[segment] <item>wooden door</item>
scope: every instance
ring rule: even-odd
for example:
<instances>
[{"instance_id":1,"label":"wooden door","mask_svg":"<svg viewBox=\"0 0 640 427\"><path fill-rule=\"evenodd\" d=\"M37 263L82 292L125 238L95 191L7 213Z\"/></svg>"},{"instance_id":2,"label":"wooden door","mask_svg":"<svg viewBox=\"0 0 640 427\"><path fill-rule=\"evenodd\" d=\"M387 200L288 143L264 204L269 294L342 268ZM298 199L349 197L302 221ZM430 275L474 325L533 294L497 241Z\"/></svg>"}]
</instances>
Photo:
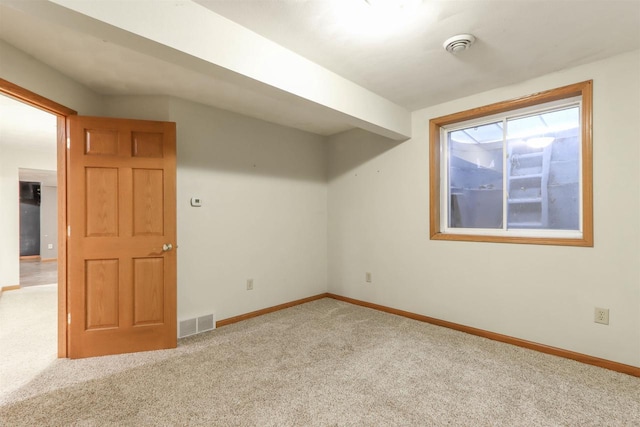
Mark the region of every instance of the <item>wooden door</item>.
<instances>
[{"instance_id":1,"label":"wooden door","mask_svg":"<svg viewBox=\"0 0 640 427\"><path fill-rule=\"evenodd\" d=\"M69 357L76 358L169 348L176 348L176 234L175 123L73 116L68 118L69 147L68 152L68 230Z\"/></svg>"}]
</instances>

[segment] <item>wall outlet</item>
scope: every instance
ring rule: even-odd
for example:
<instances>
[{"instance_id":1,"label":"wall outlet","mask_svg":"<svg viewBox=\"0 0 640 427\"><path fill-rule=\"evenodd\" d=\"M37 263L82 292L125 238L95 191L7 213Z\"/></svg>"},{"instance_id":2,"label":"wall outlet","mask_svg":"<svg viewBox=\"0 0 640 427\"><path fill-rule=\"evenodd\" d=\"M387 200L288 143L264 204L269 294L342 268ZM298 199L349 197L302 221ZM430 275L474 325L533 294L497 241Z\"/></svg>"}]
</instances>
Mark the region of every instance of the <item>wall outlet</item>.
<instances>
[{"instance_id":1,"label":"wall outlet","mask_svg":"<svg viewBox=\"0 0 640 427\"><path fill-rule=\"evenodd\" d=\"M246 285L246 289L249 290L253 290L253 279L247 279Z\"/></svg>"},{"instance_id":2,"label":"wall outlet","mask_svg":"<svg viewBox=\"0 0 640 427\"><path fill-rule=\"evenodd\" d=\"M365 278L366 282L371 283L372 281L372 276L370 272L366 272L365 274Z\"/></svg>"},{"instance_id":3,"label":"wall outlet","mask_svg":"<svg viewBox=\"0 0 640 427\"><path fill-rule=\"evenodd\" d=\"M606 325L610 324L609 323L609 309L600 308L596 307L594 313L594 322Z\"/></svg>"},{"instance_id":4,"label":"wall outlet","mask_svg":"<svg viewBox=\"0 0 640 427\"><path fill-rule=\"evenodd\" d=\"M49 249L53 249L53 243L52 245L51 243L47 245L48 250Z\"/></svg>"}]
</instances>

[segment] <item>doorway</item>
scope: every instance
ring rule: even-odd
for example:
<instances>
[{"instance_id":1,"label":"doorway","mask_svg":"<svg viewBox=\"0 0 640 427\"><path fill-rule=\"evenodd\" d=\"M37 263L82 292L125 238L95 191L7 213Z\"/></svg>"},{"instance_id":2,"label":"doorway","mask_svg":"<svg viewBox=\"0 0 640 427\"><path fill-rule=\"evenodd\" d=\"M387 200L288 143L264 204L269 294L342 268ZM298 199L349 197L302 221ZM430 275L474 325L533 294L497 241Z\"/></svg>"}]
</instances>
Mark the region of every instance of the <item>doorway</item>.
<instances>
[{"instance_id":1,"label":"doorway","mask_svg":"<svg viewBox=\"0 0 640 427\"><path fill-rule=\"evenodd\" d=\"M3 200L0 206L0 239L3 243L2 256L0 263L0 286L15 288L24 286L57 283L58 218L57 193L57 117L53 114L46 112L4 95L0 95L0 150L2 154L0 161L0 191ZM46 272L45 277L34 277Z\"/></svg>"},{"instance_id":2,"label":"doorway","mask_svg":"<svg viewBox=\"0 0 640 427\"><path fill-rule=\"evenodd\" d=\"M176 238L176 123L78 116L77 112L0 78L0 93L56 115L57 120L58 232L58 357L84 357L176 347L176 296L177 290L175 242ZM118 339L119 346L111 345Z\"/></svg>"},{"instance_id":3,"label":"doorway","mask_svg":"<svg viewBox=\"0 0 640 427\"><path fill-rule=\"evenodd\" d=\"M56 163L57 187L57 235L58 235L56 252L57 258L57 324L57 357L67 357L67 271L66 262L67 252L66 239L62 238L67 229L66 212L66 149L66 117L78 114L77 112L8 81L0 78L0 95L19 101L24 105L55 115L56 131L56 143L53 151L56 157ZM18 187L16 181L15 196L10 199L17 201L18 197L17 193ZM6 285L6 280L2 285L4 290ZM3 252L3 260L7 258ZM44 170L53 168L40 168Z\"/></svg>"},{"instance_id":4,"label":"doorway","mask_svg":"<svg viewBox=\"0 0 640 427\"><path fill-rule=\"evenodd\" d=\"M19 185L19 200L20 212L19 216L20 232L20 259L40 257L40 237L41 223L40 219L41 213L41 183L33 181L26 181L20 178Z\"/></svg>"},{"instance_id":5,"label":"doorway","mask_svg":"<svg viewBox=\"0 0 640 427\"><path fill-rule=\"evenodd\" d=\"M0 93L56 115L57 119L58 231L58 357L83 357L158 349L175 348L177 335L176 320L177 266L176 247L176 123L95 117L81 117L74 111L0 78ZM119 341L117 348L111 345L114 339ZM67 191L74 196L67 198ZM105 291L110 297L104 299Z\"/></svg>"},{"instance_id":6,"label":"doorway","mask_svg":"<svg viewBox=\"0 0 640 427\"><path fill-rule=\"evenodd\" d=\"M56 360L58 355L57 312L58 308L57 239L57 116L0 94L0 165L2 202L0 206L0 215L3 219L0 229L0 234L5 247L2 262L2 283L18 284L7 291L3 285L3 294L0 300L0 318L2 322L0 358L3 381L2 393L10 392L25 384Z\"/></svg>"},{"instance_id":7,"label":"doorway","mask_svg":"<svg viewBox=\"0 0 640 427\"><path fill-rule=\"evenodd\" d=\"M20 287L48 285L57 283L57 239L57 170L30 169L19 167L18 176L20 183L19 205L20 215ZM48 145L52 148L49 161L51 169L56 167L55 139L55 117L51 116L53 120Z\"/></svg>"}]
</instances>

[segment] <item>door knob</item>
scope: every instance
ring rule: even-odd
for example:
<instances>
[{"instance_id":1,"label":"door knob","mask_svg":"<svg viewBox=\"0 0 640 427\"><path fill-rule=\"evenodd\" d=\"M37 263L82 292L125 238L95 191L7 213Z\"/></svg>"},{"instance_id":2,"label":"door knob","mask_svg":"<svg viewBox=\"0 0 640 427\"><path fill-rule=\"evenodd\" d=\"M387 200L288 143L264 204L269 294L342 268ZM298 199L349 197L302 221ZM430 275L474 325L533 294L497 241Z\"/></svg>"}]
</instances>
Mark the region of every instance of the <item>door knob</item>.
<instances>
[{"instance_id":1,"label":"door knob","mask_svg":"<svg viewBox=\"0 0 640 427\"><path fill-rule=\"evenodd\" d=\"M167 251L171 251L173 248L172 244L170 243L168 244L163 244L162 250L166 252Z\"/></svg>"}]
</instances>

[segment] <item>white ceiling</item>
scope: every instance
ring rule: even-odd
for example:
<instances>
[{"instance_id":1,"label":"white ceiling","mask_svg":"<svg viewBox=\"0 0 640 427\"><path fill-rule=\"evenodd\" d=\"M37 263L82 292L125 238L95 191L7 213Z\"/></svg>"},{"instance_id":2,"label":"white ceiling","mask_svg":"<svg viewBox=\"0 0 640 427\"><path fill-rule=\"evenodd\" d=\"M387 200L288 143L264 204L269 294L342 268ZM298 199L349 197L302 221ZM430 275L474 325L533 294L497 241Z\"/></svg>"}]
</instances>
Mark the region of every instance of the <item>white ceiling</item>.
<instances>
[{"instance_id":1,"label":"white ceiling","mask_svg":"<svg viewBox=\"0 0 640 427\"><path fill-rule=\"evenodd\" d=\"M402 106L414 110L549 73L558 70L640 48L640 0L478 0L418 1L418 6L409 13L394 16L385 11L383 19L375 15L365 0L298 0L270 1L248 0L196 0L208 8ZM462 33L471 33L478 38L471 50L455 55L448 54L441 45L448 37Z\"/></svg>"},{"instance_id":2,"label":"white ceiling","mask_svg":"<svg viewBox=\"0 0 640 427\"><path fill-rule=\"evenodd\" d=\"M408 13L396 15L385 10L382 20L364 0L196 0L203 6L410 110L421 108L640 48L640 0L590 0L538 1L458 0L442 1L424 0ZM295 102L275 91L259 91L246 82L220 79L188 63L172 63L99 38L86 32L12 8L17 2L2 0L0 4L0 38L101 94L160 94L176 96L320 134L328 135L353 127L342 119L309 103ZM454 56L443 50L442 41L457 33L472 33L479 39L470 50ZM233 42L217 40L212 43Z\"/></svg>"}]
</instances>

